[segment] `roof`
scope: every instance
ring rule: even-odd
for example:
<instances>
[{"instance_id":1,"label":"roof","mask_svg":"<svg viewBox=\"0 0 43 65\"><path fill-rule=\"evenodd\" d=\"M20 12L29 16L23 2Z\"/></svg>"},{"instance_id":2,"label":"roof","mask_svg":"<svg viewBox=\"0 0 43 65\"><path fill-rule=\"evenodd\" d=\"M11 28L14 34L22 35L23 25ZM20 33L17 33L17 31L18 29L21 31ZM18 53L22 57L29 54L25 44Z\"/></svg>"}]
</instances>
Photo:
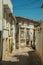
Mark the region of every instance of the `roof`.
<instances>
[{"instance_id":1,"label":"roof","mask_svg":"<svg viewBox=\"0 0 43 65\"><path fill-rule=\"evenodd\" d=\"M19 22L20 21L25 22L23 21L30 23L39 24L39 21L36 21L25 18L21 17L16 17L17 21Z\"/></svg>"}]
</instances>

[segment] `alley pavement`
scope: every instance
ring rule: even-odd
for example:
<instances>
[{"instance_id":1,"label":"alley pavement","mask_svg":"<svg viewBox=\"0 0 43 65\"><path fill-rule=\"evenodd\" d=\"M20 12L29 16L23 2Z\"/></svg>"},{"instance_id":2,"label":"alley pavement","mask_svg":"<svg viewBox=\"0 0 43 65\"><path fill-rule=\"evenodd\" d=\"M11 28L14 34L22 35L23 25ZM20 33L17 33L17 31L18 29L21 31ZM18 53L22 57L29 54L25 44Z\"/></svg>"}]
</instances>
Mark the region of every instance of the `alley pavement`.
<instances>
[{"instance_id":1,"label":"alley pavement","mask_svg":"<svg viewBox=\"0 0 43 65\"><path fill-rule=\"evenodd\" d=\"M13 53L12 54L8 54L10 55L6 57L5 61L0 61L0 65L43 65L43 64L36 54L35 54L33 49L26 47L27 48L22 48L18 50L13 51Z\"/></svg>"}]
</instances>

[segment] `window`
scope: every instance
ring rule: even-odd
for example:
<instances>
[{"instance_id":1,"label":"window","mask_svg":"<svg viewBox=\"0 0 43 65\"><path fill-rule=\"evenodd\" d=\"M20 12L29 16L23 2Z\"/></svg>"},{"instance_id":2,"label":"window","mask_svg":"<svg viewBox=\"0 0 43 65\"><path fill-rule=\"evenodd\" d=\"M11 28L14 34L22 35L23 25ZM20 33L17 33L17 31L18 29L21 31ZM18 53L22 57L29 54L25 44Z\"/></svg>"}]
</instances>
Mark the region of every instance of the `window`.
<instances>
[{"instance_id":1,"label":"window","mask_svg":"<svg viewBox=\"0 0 43 65\"><path fill-rule=\"evenodd\" d=\"M23 38L24 38L24 29L20 29L20 37Z\"/></svg>"}]
</instances>

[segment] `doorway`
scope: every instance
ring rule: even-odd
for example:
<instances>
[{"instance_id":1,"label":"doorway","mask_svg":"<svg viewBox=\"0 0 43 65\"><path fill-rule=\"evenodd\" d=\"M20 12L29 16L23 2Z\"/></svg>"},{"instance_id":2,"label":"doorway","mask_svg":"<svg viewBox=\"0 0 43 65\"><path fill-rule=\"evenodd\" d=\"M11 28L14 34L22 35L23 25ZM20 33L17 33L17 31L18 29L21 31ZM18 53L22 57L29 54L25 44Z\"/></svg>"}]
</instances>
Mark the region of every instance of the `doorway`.
<instances>
[{"instance_id":1,"label":"doorway","mask_svg":"<svg viewBox=\"0 0 43 65\"><path fill-rule=\"evenodd\" d=\"M2 60L2 32L0 30L0 60Z\"/></svg>"}]
</instances>

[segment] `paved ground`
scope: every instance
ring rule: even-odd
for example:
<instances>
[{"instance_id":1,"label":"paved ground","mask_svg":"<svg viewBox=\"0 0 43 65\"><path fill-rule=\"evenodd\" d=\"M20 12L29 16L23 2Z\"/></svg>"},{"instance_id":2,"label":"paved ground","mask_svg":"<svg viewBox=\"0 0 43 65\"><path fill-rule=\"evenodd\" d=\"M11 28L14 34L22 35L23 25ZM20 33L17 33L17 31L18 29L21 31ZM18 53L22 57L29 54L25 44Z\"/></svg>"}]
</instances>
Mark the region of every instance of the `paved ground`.
<instances>
[{"instance_id":1,"label":"paved ground","mask_svg":"<svg viewBox=\"0 0 43 65\"><path fill-rule=\"evenodd\" d=\"M43 65L40 60L36 55L32 49L28 48L23 48L19 50L15 50L15 52L14 52L7 57L6 60L7 61L0 61L0 65Z\"/></svg>"}]
</instances>

